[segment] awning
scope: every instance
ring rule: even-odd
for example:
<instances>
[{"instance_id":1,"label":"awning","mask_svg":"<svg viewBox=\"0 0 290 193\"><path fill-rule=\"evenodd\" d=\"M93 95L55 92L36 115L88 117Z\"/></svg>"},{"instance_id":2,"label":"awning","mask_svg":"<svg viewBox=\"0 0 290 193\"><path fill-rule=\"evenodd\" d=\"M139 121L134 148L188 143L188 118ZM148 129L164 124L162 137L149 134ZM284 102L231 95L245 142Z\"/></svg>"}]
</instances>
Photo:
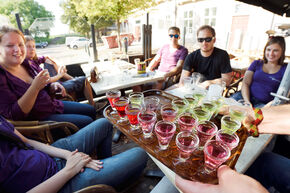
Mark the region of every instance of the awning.
<instances>
[{"instance_id":1,"label":"awning","mask_svg":"<svg viewBox=\"0 0 290 193\"><path fill-rule=\"evenodd\" d=\"M288 0L236 0L239 1L249 4L262 7L263 8L274 13L283 16L285 13L286 15L286 17L290 17L290 1Z\"/></svg>"}]
</instances>

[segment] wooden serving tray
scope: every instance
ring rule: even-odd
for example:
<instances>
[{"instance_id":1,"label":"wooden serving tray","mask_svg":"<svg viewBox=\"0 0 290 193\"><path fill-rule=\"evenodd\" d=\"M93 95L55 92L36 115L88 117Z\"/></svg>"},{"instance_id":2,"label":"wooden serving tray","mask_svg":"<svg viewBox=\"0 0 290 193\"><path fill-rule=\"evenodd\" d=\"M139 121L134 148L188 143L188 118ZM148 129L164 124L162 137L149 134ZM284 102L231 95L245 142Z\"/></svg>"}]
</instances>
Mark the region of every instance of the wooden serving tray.
<instances>
[{"instance_id":1,"label":"wooden serving tray","mask_svg":"<svg viewBox=\"0 0 290 193\"><path fill-rule=\"evenodd\" d=\"M198 181L205 183L217 184L218 181L216 172L212 172L211 174L206 174L202 172L203 168L204 158L202 151L195 151L190 158L186 163L187 164L179 165L174 164L174 160L178 159L179 151L175 143L176 134L177 134L179 130L177 124L177 130L170 143L168 149L172 151L170 155L166 157L162 157L155 151L159 146L157 138L154 131L153 132L154 142L150 144L144 144L140 138L143 134L135 135L131 135L129 131L130 129L130 125L121 126L117 124L117 120L110 117L110 113L113 109L108 105L104 110L103 114L106 118L128 137L136 143L146 151L176 173L186 179ZM236 163L240 155L246 141L248 134L246 128L242 126L236 133L239 137L240 141L238 146L232 150L230 158L223 164L225 164L234 169ZM172 100L179 97L173 95L159 90L150 90L143 92L144 97L149 96L157 96L160 100L160 106L171 103L171 99ZM218 115L216 118L211 120L220 128L220 121L221 115ZM157 121L161 120L160 108L157 112Z\"/></svg>"}]
</instances>

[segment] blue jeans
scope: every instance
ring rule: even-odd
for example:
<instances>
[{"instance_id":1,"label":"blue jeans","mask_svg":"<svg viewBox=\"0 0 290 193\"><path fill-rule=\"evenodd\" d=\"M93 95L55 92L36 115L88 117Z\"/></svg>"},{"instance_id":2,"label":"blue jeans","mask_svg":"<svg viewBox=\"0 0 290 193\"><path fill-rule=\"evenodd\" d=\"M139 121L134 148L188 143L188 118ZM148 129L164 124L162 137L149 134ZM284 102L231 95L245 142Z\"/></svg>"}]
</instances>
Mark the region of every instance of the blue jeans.
<instances>
[{"instance_id":1,"label":"blue jeans","mask_svg":"<svg viewBox=\"0 0 290 193\"><path fill-rule=\"evenodd\" d=\"M268 189L272 186L281 193L289 193L290 191L290 159L287 158L277 154L270 152L265 152L267 153L262 153L246 172L245 174L250 176L254 178L261 183L264 187Z\"/></svg>"},{"instance_id":2,"label":"blue jeans","mask_svg":"<svg viewBox=\"0 0 290 193\"><path fill-rule=\"evenodd\" d=\"M45 120L49 120L61 122L63 121L68 122L70 122L74 124L80 128L82 128L94 121L96 117L96 112L93 106L76 102L68 101L62 101L64 105L64 110L63 114L53 114L46 118L45 119Z\"/></svg>"},{"instance_id":3,"label":"blue jeans","mask_svg":"<svg viewBox=\"0 0 290 193\"><path fill-rule=\"evenodd\" d=\"M102 118L93 122L73 135L59 140L52 144L53 146L72 151L76 149L87 154L89 154L97 148L97 157L103 161L103 168L99 171L94 170L89 168L85 168L84 172L80 173L75 176L64 185L60 192L73 192L92 185L99 184L106 184L112 186L116 189L120 189L124 187L129 183L136 180L141 174L147 163L147 155L145 151L139 147L128 150L112 157L111 147L112 143L112 135L113 127L106 119ZM64 167L67 161L59 158L54 158L60 171Z\"/></svg>"},{"instance_id":4,"label":"blue jeans","mask_svg":"<svg viewBox=\"0 0 290 193\"><path fill-rule=\"evenodd\" d=\"M261 102L257 99L255 97L251 96L250 99L250 101L253 106L253 107L260 108L261 108L266 105L265 103ZM243 97L241 93L241 91L237 92L231 96L229 97L235 99L237 101L243 99Z\"/></svg>"}]
</instances>

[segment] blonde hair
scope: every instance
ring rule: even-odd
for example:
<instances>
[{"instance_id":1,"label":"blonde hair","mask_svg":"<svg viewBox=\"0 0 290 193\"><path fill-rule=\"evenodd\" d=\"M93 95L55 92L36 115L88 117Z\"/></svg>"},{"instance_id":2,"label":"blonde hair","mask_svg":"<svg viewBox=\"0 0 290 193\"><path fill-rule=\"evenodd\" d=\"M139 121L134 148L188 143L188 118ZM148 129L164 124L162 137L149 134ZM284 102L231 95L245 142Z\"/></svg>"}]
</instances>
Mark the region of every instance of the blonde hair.
<instances>
[{"instance_id":1,"label":"blonde hair","mask_svg":"<svg viewBox=\"0 0 290 193\"><path fill-rule=\"evenodd\" d=\"M32 36L28 35L23 36L25 37L25 42L33 41L35 44L35 40ZM34 56L32 59L33 60L37 61L38 59L36 52Z\"/></svg>"},{"instance_id":2,"label":"blonde hair","mask_svg":"<svg viewBox=\"0 0 290 193\"><path fill-rule=\"evenodd\" d=\"M25 38L22 32L19 30L13 27L7 26L3 25L5 26L0 27L0 42L2 42L2 37L6 34L12 32L19 34L22 38L25 43Z\"/></svg>"}]
</instances>

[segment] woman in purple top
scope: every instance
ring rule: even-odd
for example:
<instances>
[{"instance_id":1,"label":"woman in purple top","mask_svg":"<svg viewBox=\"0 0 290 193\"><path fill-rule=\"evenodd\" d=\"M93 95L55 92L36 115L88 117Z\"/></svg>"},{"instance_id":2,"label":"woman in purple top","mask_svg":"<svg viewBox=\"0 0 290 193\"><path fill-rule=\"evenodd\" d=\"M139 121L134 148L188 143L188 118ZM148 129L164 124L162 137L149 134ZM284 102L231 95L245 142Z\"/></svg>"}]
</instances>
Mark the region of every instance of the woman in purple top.
<instances>
[{"instance_id":1,"label":"woman in purple top","mask_svg":"<svg viewBox=\"0 0 290 193\"><path fill-rule=\"evenodd\" d=\"M275 93L278 89L283 76L286 69L287 65L284 64L285 54L285 41L283 37L279 36L270 37L264 49L264 53L263 60L255 60L250 66L246 72L243 80L241 92L236 93L231 97L237 100L243 99L247 102L249 102L255 107L261 107L265 105L274 99L274 97L270 95L271 92Z\"/></svg>"},{"instance_id":2,"label":"woman in purple top","mask_svg":"<svg viewBox=\"0 0 290 193\"><path fill-rule=\"evenodd\" d=\"M96 115L94 108L90 105L73 102L56 100L51 97L57 91L65 92L63 86L57 82L50 83L50 77L47 70L43 70L38 66L32 65L25 59L26 55L25 40L23 35L19 30L6 26L0 27L0 110L0 114L8 119L17 120L42 120L65 121L71 122L75 124L80 128L84 127L95 119Z\"/></svg>"},{"instance_id":3,"label":"woman in purple top","mask_svg":"<svg viewBox=\"0 0 290 193\"><path fill-rule=\"evenodd\" d=\"M71 193L89 186L97 184L107 184L119 190L136 180L141 174L146 165L147 159L147 155L145 151L139 147L128 150L117 155L112 156L111 147L113 126L104 118L95 121L80 130L75 134L57 141L50 146L27 138L22 135L9 123L0 115L0 192L13 192L17 193L28 192L52 192ZM98 160L94 160L88 155L96 150Z\"/></svg>"}]
</instances>

